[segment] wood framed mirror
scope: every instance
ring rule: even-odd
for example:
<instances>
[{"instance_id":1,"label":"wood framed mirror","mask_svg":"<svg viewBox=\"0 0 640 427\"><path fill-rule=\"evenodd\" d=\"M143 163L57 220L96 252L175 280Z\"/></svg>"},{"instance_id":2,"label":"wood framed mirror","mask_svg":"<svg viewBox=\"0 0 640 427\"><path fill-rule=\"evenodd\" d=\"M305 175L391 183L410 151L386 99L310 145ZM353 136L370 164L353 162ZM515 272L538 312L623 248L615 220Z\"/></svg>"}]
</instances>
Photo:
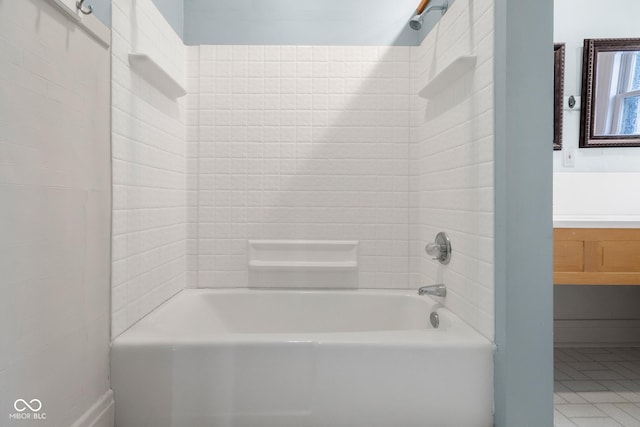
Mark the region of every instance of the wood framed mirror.
<instances>
[{"instance_id":1,"label":"wood framed mirror","mask_svg":"<svg viewBox=\"0 0 640 427\"><path fill-rule=\"evenodd\" d=\"M565 43L556 43L554 46L554 127L553 150L562 150L563 118L564 81L565 57Z\"/></svg>"},{"instance_id":2,"label":"wood framed mirror","mask_svg":"<svg viewBox=\"0 0 640 427\"><path fill-rule=\"evenodd\" d=\"M592 147L640 147L640 39L584 39L581 112L579 146L583 148Z\"/></svg>"}]
</instances>

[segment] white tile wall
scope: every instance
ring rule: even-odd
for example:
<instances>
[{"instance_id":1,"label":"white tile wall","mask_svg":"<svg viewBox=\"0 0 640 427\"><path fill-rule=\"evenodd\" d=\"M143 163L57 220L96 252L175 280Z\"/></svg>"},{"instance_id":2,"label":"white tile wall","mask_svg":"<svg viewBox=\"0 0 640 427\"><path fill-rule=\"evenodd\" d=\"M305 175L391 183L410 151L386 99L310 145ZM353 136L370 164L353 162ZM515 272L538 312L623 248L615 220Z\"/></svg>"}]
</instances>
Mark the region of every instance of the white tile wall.
<instances>
[{"instance_id":1,"label":"white tile wall","mask_svg":"<svg viewBox=\"0 0 640 427\"><path fill-rule=\"evenodd\" d=\"M196 285L203 287L248 286L247 239L322 239L359 240L360 267L357 283L360 287L407 288L408 284L408 156L410 108L410 47L242 46L203 46L191 49L190 75L194 76L190 106L193 148L192 166L197 168L197 209L193 210L192 248L197 255L192 265L197 271Z\"/></svg>"},{"instance_id":2,"label":"white tile wall","mask_svg":"<svg viewBox=\"0 0 640 427\"><path fill-rule=\"evenodd\" d=\"M199 195L198 191L199 175L198 159L200 150L199 143L200 128L199 123L200 114L199 110L200 106L200 47L196 46L186 47L187 63L187 90L188 94L186 100L186 133L188 174L187 179L187 197L188 211L187 238L187 287L197 287L198 279L198 233L199 229L198 216Z\"/></svg>"},{"instance_id":3,"label":"white tile wall","mask_svg":"<svg viewBox=\"0 0 640 427\"><path fill-rule=\"evenodd\" d=\"M109 108L110 52L74 24L48 1L3 0L0 4L0 288L0 425L27 425L70 426L109 390L109 315L110 181ZM47 422L9 421L15 399L41 399Z\"/></svg>"},{"instance_id":4,"label":"white tile wall","mask_svg":"<svg viewBox=\"0 0 640 427\"><path fill-rule=\"evenodd\" d=\"M412 51L412 89L415 94L434 76L460 55L477 55L476 68L429 101L415 97L412 106L410 169L411 216L411 287L441 282L448 286L447 306L490 339L494 336L494 258L493 111L493 0L456 1L434 30L427 36L422 45ZM446 231L452 240L453 252L451 263L444 267L425 256L424 245L433 239L438 231Z\"/></svg>"},{"instance_id":5,"label":"white tile wall","mask_svg":"<svg viewBox=\"0 0 640 427\"><path fill-rule=\"evenodd\" d=\"M132 52L148 54L178 82L185 82L185 48L180 38L168 24L150 0L114 0L112 8L113 53L112 110L113 182L112 297L112 337L116 336L167 299L186 286L187 180L185 101L170 98L140 75L129 68L128 54Z\"/></svg>"},{"instance_id":6,"label":"white tile wall","mask_svg":"<svg viewBox=\"0 0 640 427\"><path fill-rule=\"evenodd\" d=\"M415 288L428 283L445 282L450 291L445 304L489 338L493 338L493 120L493 1L483 0L473 2L457 1L420 47L201 46L189 48L188 140L189 144L189 269L190 285L202 287L247 287L247 239L351 239L360 241L360 261L357 285L362 288ZM414 94L459 55L478 55L476 69L427 102ZM445 268L428 259L422 249L441 230L447 231L453 239L454 258Z\"/></svg>"}]
</instances>

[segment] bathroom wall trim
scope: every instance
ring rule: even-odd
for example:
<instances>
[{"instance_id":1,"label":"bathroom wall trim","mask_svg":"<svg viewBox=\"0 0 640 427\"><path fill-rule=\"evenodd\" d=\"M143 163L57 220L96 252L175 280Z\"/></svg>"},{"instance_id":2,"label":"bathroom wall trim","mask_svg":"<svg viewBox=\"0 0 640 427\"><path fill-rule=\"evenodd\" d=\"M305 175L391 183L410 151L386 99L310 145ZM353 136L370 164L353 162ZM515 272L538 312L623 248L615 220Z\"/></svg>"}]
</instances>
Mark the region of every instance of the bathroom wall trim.
<instances>
[{"instance_id":1,"label":"bathroom wall trim","mask_svg":"<svg viewBox=\"0 0 640 427\"><path fill-rule=\"evenodd\" d=\"M114 408L115 410L113 395L113 391L110 389L100 397L71 427L114 427Z\"/></svg>"}]
</instances>

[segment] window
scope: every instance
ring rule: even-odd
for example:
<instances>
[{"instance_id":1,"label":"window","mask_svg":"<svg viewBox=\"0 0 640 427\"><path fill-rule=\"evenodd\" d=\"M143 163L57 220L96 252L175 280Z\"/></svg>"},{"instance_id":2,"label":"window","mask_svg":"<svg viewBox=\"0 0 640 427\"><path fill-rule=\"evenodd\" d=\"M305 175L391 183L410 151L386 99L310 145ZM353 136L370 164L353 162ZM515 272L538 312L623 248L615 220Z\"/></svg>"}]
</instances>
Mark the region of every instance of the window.
<instances>
[{"instance_id":1,"label":"window","mask_svg":"<svg viewBox=\"0 0 640 427\"><path fill-rule=\"evenodd\" d=\"M619 70L617 77L617 86L614 81L613 87L617 87L617 92L612 99L612 133L620 135L629 135L640 134L640 52L633 51L631 52L620 52L616 54ZM615 74L612 79L616 78Z\"/></svg>"},{"instance_id":2,"label":"window","mask_svg":"<svg viewBox=\"0 0 640 427\"><path fill-rule=\"evenodd\" d=\"M620 38L616 39L584 39L582 87L582 106L580 116L581 121L579 147L640 147L640 38Z\"/></svg>"}]
</instances>

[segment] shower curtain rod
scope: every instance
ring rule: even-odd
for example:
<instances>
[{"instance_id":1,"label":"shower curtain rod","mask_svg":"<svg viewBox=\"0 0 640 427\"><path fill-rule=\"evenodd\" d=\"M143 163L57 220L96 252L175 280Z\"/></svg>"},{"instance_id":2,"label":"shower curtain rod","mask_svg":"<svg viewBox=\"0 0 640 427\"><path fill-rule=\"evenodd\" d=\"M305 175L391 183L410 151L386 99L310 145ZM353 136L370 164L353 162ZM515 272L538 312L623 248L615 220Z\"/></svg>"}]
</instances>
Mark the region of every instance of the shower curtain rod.
<instances>
[{"instance_id":1,"label":"shower curtain rod","mask_svg":"<svg viewBox=\"0 0 640 427\"><path fill-rule=\"evenodd\" d=\"M427 6L430 1L431 0L421 0L421 1L417 9L416 10L416 14L420 15L421 14L423 13Z\"/></svg>"}]
</instances>

